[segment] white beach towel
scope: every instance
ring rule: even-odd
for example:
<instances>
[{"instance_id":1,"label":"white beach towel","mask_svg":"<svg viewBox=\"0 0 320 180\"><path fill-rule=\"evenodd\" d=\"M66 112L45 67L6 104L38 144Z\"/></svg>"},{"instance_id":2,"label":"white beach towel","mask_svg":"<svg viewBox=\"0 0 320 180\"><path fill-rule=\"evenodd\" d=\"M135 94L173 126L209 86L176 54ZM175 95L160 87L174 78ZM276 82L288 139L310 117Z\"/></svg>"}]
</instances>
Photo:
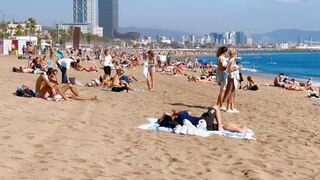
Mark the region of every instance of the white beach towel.
<instances>
[{"instance_id":1,"label":"white beach towel","mask_svg":"<svg viewBox=\"0 0 320 180\"><path fill-rule=\"evenodd\" d=\"M112 88L110 87L105 87L103 88L102 89L102 90L107 91L112 91Z\"/></svg>"},{"instance_id":2,"label":"white beach towel","mask_svg":"<svg viewBox=\"0 0 320 180\"><path fill-rule=\"evenodd\" d=\"M143 75L145 78L146 79L148 79L148 63L147 60L144 64Z\"/></svg>"},{"instance_id":3,"label":"white beach towel","mask_svg":"<svg viewBox=\"0 0 320 180\"><path fill-rule=\"evenodd\" d=\"M254 137L254 133L249 129L247 133L238 133L227 131L198 131L200 132L196 135L198 136L203 137L208 137L214 135L224 136L232 138L241 139L252 140L256 140ZM164 127L159 127L161 126L157 123L158 119L156 118L149 118L148 121L149 123L142 125L137 128L145 130L161 131L173 133L174 131L173 129Z\"/></svg>"}]
</instances>

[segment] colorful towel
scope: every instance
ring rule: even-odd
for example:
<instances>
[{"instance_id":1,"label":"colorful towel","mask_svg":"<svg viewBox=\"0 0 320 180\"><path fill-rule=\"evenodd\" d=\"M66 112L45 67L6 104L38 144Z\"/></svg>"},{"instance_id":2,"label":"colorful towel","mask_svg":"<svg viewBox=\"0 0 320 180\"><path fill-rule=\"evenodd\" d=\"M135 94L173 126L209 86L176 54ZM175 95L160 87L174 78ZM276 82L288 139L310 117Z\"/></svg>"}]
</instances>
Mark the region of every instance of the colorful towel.
<instances>
[{"instance_id":1,"label":"colorful towel","mask_svg":"<svg viewBox=\"0 0 320 180\"><path fill-rule=\"evenodd\" d=\"M254 135L254 133L249 129L247 133L238 133L227 131L201 131L198 136L203 137L208 137L214 135L224 136L232 138L242 139L251 140L255 140ZM149 123L142 125L137 128L145 130L161 131L173 133L174 130L170 128L162 127L157 123L158 119L156 118L150 118L148 119Z\"/></svg>"}]
</instances>

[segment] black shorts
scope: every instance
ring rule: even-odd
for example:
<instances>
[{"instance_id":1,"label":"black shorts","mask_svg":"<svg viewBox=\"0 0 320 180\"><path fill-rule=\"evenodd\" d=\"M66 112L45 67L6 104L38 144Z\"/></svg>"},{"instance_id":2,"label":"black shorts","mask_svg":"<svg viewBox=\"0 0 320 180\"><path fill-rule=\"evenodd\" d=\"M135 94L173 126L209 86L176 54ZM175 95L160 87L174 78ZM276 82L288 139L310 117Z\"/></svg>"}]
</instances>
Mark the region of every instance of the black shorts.
<instances>
[{"instance_id":1,"label":"black shorts","mask_svg":"<svg viewBox=\"0 0 320 180\"><path fill-rule=\"evenodd\" d=\"M104 71L105 75L111 76L111 67L109 66L104 66Z\"/></svg>"},{"instance_id":2,"label":"black shorts","mask_svg":"<svg viewBox=\"0 0 320 180\"><path fill-rule=\"evenodd\" d=\"M124 86L122 87L114 87L112 88L112 92L118 92L127 91L127 93L129 89L127 88L129 87Z\"/></svg>"}]
</instances>

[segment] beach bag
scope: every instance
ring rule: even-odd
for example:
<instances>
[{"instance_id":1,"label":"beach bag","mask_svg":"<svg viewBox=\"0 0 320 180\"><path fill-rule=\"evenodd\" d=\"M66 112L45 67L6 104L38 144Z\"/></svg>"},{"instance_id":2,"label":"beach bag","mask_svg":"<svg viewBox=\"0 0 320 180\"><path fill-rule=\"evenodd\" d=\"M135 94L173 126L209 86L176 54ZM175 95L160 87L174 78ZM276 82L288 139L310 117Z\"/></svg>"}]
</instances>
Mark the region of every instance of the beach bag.
<instances>
[{"instance_id":1,"label":"beach bag","mask_svg":"<svg viewBox=\"0 0 320 180\"><path fill-rule=\"evenodd\" d=\"M36 95L34 91L29 88L29 87L24 85L20 85L20 87L19 85L16 91L16 96L23 97L36 97Z\"/></svg>"}]
</instances>

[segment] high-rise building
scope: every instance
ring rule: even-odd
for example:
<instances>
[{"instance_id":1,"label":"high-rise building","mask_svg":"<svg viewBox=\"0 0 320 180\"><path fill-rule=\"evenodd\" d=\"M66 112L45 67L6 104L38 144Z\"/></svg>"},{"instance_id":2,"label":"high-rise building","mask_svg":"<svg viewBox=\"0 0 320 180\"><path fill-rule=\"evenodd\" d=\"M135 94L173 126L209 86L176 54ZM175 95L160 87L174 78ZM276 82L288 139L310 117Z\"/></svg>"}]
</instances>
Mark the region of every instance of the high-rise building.
<instances>
[{"instance_id":1,"label":"high-rise building","mask_svg":"<svg viewBox=\"0 0 320 180\"><path fill-rule=\"evenodd\" d=\"M116 31L117 32L118 31L119 21L119 13L118 0L99 0L98 6L99 16L99 23L98 23L100 27L103 27L103 33L105 37L114 37Z\"/></svg>"},{"instance_id":2,"label":"high-rise building","mask_svg":"<svg viewBox=\"0 0 320 180\"><path fill-rule=\"evenodd\" d=\"M249 34L246 39L246 45L248 46L252 46L253 44L253 39L251 34Z\"/></svg>"},{"instance_id":3,"label":"high-rise building","mask_svg":"<svg viewBox=\"0 0 320 180\"><path fill-rule=\"evenodd\" d=\"M236 32L236 45L245 45L246 41L246 38L244 32Z\"/></svg>"},{"instance_id":4,"label":"high-rise building","mask_svg":"<svg viewBox=\"0 0 320 180\"><path fill-rule=\"evenodd\" d=\"M227 31L229 32L225 32L223 36L224 36L224 40L223 44L228 45L235 45L236 41L236 33L233 31Z\"/></svg>"},{"instance_id":5,"label":"high-rise building","mask_svg":"<svg viewBox=\"0 0 320 180\"><path fill-rule=\"evenodd\" d=\"M98 24L97 17L98 19L97 8L97 0L73 0L73 23L82 24L90 24L93 26L97 26Z\"/></svg>"},{"instance_id":6,"label":"high-rise building","mask_svg":"<svg viewBox=\"0 0 320 180\"><path fill-rule=\"evenodd\" d=\"M102 34L103 29L98 26L98 5L97 0L73 0L73 23L71 24L62 24L62 27L66 28L75 27L80 27L82 32L84 33L88 33L89 32L96 35L103 36L103 32Z\"/></svg>"}]
</instances>

